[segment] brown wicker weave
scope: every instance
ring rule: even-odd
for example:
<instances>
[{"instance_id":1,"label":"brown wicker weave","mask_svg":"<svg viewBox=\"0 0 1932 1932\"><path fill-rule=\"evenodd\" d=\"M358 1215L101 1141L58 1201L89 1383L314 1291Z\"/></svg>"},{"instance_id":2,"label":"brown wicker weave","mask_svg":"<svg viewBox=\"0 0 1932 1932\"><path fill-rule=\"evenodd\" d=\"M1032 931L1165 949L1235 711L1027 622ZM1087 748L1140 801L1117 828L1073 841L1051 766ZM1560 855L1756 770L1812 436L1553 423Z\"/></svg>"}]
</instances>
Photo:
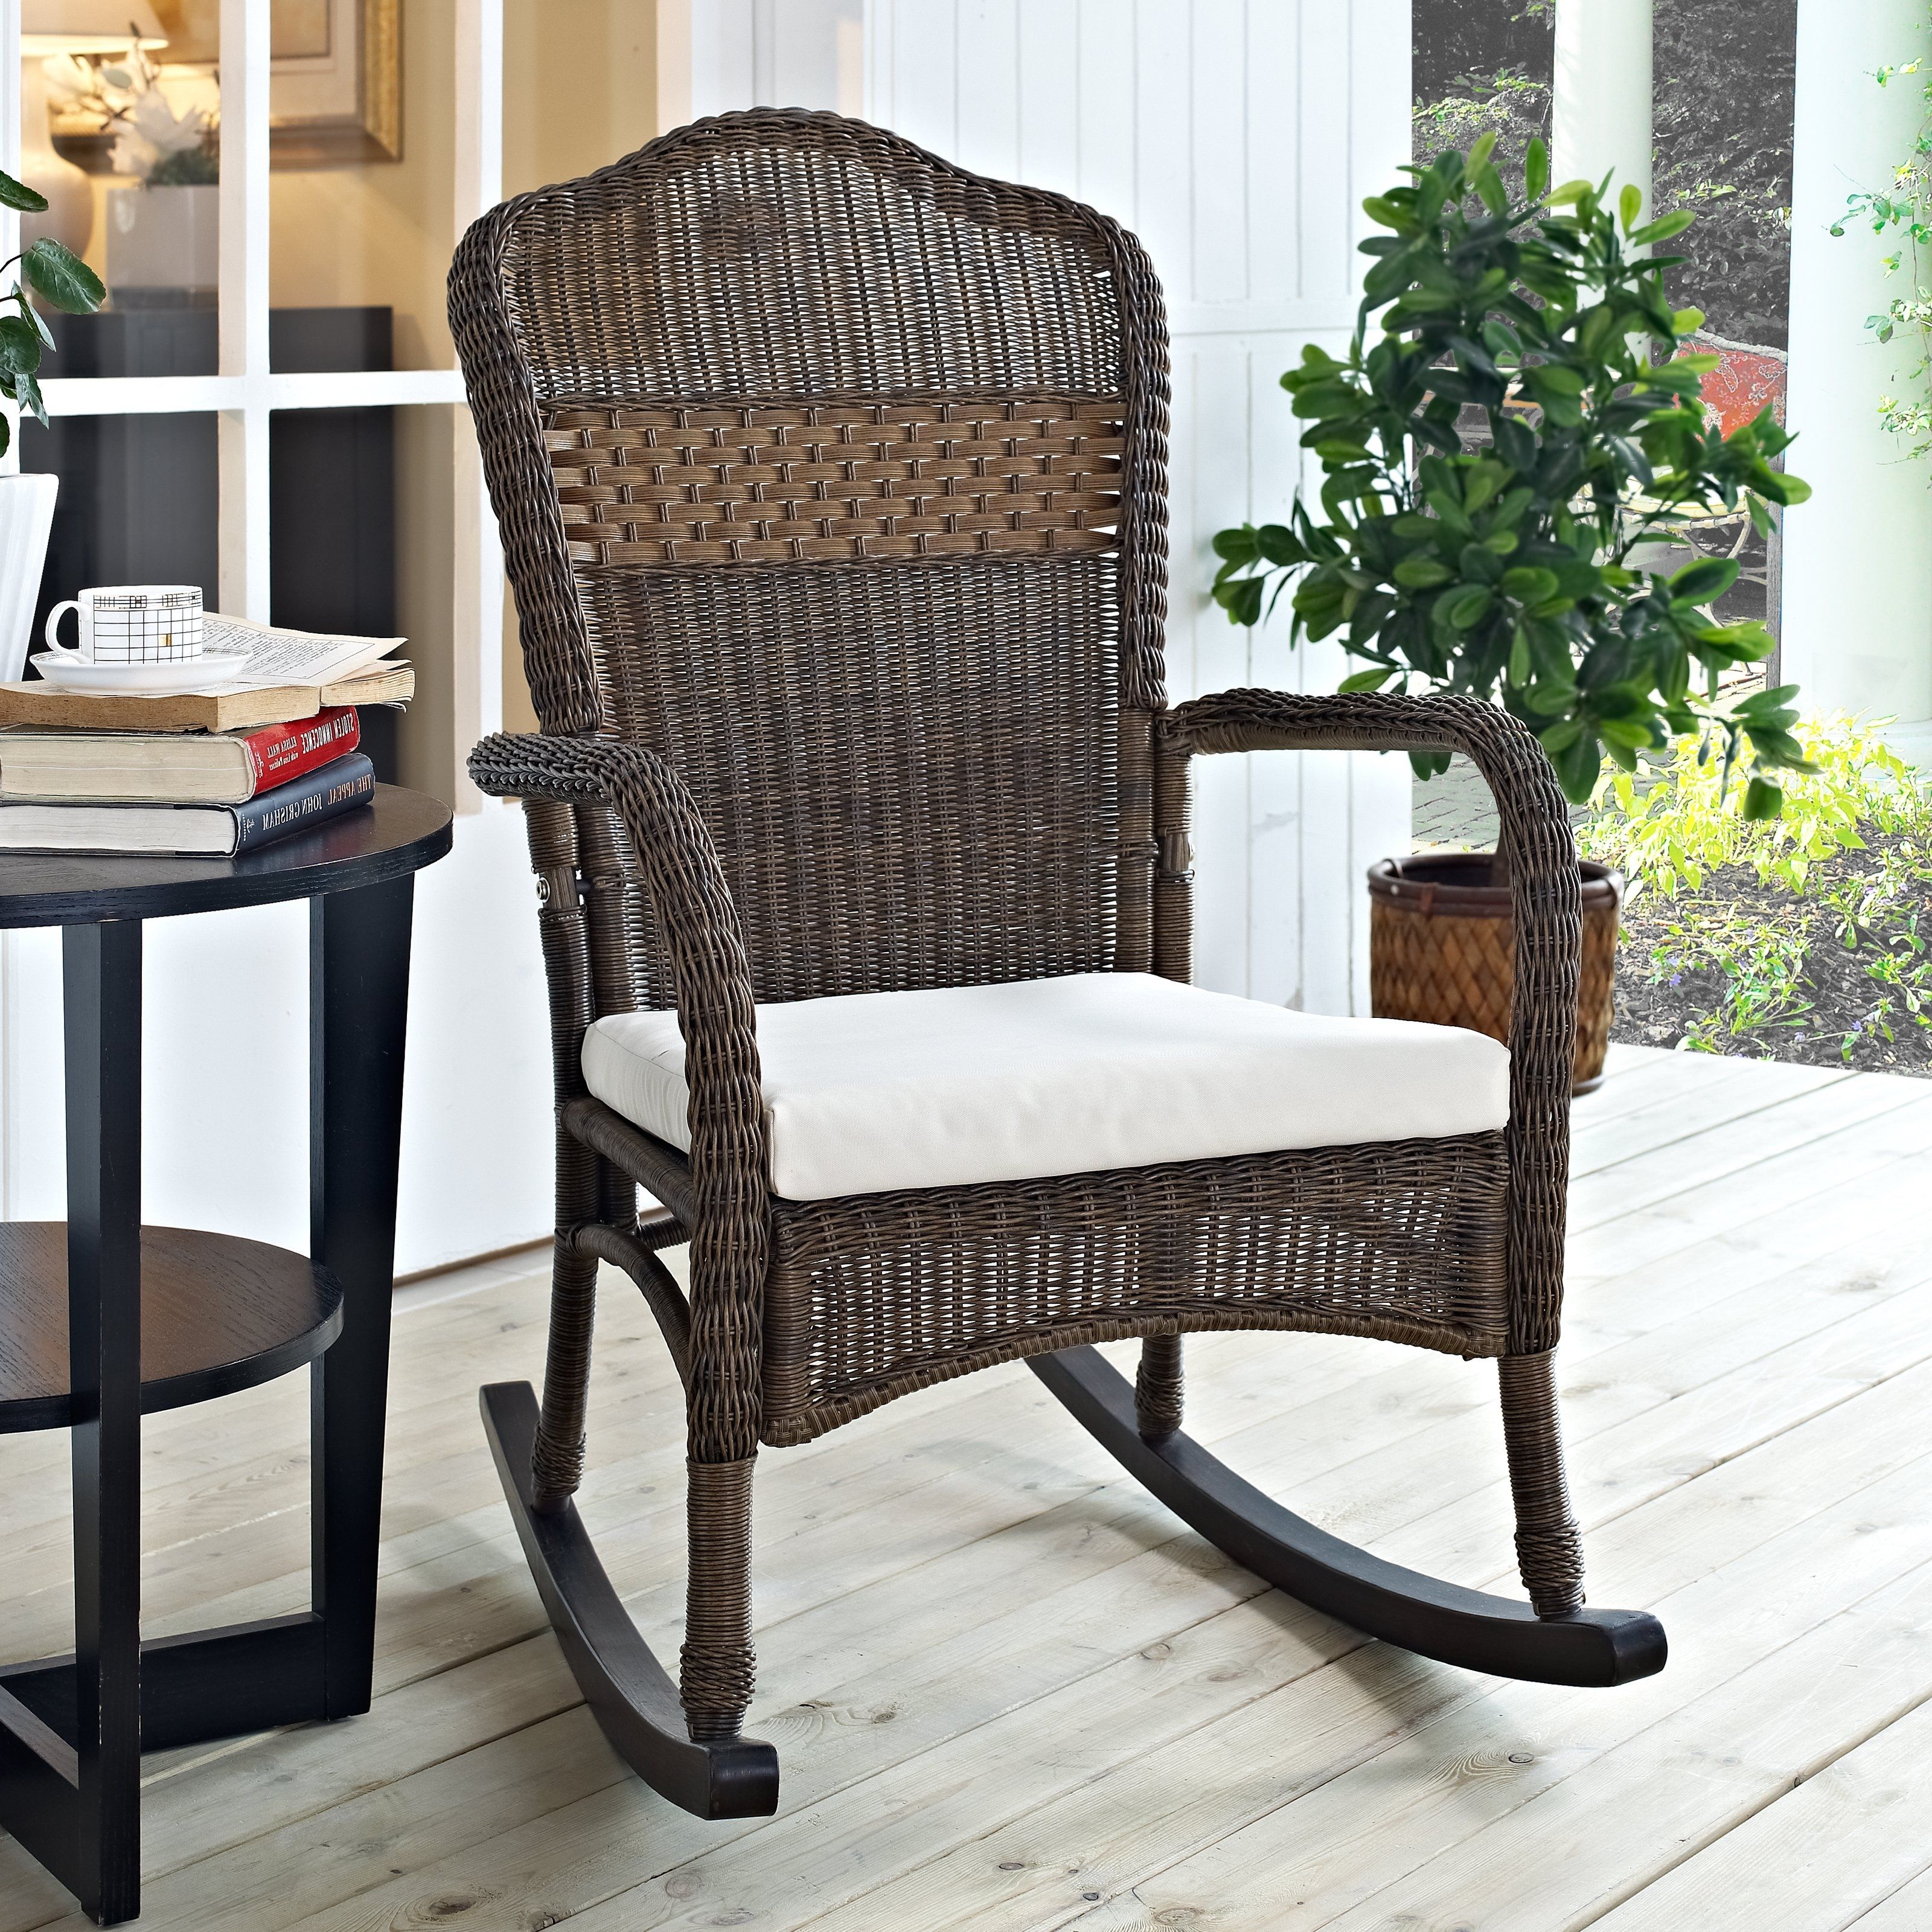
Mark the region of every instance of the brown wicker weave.
<instances>
[{"instance_id":1,"label":"brown wicker weave","mask_svg":"<svg viewBox=\"0 0 1932 1932\"><path fill-rule=\"evenodd\" d=\"M1507 1041L1514 978L1513 903L1508 887L1492 883L1496 862L1490 853L1435 853L1381 859L1370 870L1371 1003L1376 1016L1468 1028ZM1580 862L1581 944L1577 1024L1572 1091L1592 1091L1602 1080L1613 1016L1615 961L1622 878L1600 862Z\"/></svg>"},{"instance_id":2,"label":"brown wicker weave","mask_svg":"<svg viewBox=\"0 0 1932 1932\"><path fill-rule=\"evenodd\" d=\"M1154 1442L1179 1428L1181 1331L1230 1328L1324 1329L1499 1358L1524 1577L1538 1612L1562 1618L1580 1602L1579 1546L1565 1497L1546 1356L1558 1338L1578 926L1577 870L1561 795L1532 736L1478 703L1235 692L1168 710L1165 700L1166 338L1157 284L1136 241L1096 212L1051 194L981 180L880 130L830 116L764 110L699 122L592 176L510 201L469 232L452 274L452 314L505 544L542 736L489 739L470 764L484 790L526 800L550 994L559 1122L555 1305L531 1508L564 1512L581 1468L595 1267L601 1258L630 1270L662 1321L688 1390L692 1570L681 1696L694 1740L732 1738L752 1687L747 1578L750 1475L758 1445L798 1443L933 1381L1099 1339L1145 1336L1139 1426ZM1192 755L1273 747L1453 746L1482 768L1512 836L1519 968L1508 1132L800 1204L768 1192L754 1005L759 1001L1113 970L1188 976L1187 762ZM686 1042L692 1143L687 1157L587 1096L578 1065L584 1030L598 1015L674 1004ZM688 1307L654 1250L689 1239ZM675 1217L639 1226L634 1182Z\"/></svg>"}]
</instances>

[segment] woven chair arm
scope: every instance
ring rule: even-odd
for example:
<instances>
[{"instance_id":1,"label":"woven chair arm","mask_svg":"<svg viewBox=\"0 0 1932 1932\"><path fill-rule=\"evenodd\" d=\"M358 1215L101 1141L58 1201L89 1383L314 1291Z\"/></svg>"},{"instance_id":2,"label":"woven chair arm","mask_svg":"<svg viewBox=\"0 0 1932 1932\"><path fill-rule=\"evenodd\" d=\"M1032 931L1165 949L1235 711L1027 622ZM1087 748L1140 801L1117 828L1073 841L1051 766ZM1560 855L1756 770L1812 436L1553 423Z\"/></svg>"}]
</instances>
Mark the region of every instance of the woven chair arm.
<instances>
[{"instance_id":1,"label":"woven chair arm","mask_svg":"<svg viewBox=\"0 0 1932 1932\"><path fill-rule=\"evenodd\" d=\"M491 796L609 803L631 833L670 958L677 1014L685 1043L693 1193L692 1436L702 1460L729 1461L752 1454L758 1436L758 1384L769 1196L767 1156L752 976L738 918L718 854L690 793L667 760L643 747L598 740L529 734L496 734L478 744L467 765L478 788Z\"/></svg>"},{"instance_id":2,"label":"woven chair arm","mask_svg":"<svg viewBox=\"0 0 1932 1932\"><path fill-rule=\"evenodd\" d=\"M1488 784L1498 806L1512 902L1516 980L1510 1019L1510 1219L1512 1352L1534 1354L1555 1346L1560 1316L1568 1156L1569 1104L1576 1021L1581 924L1579 869L1566 806L1547 758L1528 728L1498 707L1467 697L1298 694L1236 688L1180 705L1160 722L1165 737L1198 754L1264 748L1451 751L1466 754Z\"/></svg>"}]
</instances>

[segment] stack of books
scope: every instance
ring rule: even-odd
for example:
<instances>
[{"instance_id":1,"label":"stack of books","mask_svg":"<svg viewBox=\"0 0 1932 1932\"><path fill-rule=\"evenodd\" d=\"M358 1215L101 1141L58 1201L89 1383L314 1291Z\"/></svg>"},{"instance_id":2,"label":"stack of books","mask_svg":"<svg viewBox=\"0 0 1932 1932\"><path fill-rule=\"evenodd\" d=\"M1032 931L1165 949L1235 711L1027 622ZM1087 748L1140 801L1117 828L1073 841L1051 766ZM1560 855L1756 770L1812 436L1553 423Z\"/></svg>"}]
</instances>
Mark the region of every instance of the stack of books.
<instances>
[{"instance_id":1,"label":"stack of books","mask_svg":"<svg viewBox=\"0 0 1932 1932\"><path fill-rule=\"evenodd\" d=\"M262 629L270 674L208 690L163 696L59 689L45 682L0 685L0 851L237 856L368 805L376 784L371 761L360 752L360 704L401 704L413 694L413 674L406 662L374 661L400 640L312 640L338 647L356 640L367 646L362 664L308 682L280 676L285 663L302 670L292 634Z\"/></svg>"}]
</instances>

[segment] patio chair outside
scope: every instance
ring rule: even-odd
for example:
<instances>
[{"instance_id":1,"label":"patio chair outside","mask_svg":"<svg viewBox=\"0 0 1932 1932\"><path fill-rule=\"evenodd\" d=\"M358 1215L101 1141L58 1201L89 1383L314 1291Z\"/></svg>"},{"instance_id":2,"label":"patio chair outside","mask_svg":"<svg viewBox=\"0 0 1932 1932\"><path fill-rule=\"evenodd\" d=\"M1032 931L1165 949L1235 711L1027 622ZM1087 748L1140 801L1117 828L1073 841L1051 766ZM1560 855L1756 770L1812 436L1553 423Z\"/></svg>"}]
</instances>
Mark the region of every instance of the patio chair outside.
<instances>
[{"instance_id":1,"label":"patio chair outside","mask_svg":"<svg viewBox=\"0 0 1932 1932\"><path fill-rule=\"evenodd\" d=\"M830 115L762 110L699 122L593 176L511 200L471 229L452 272L451 310L505 545L540 734L487 740L470 764L484 791L525 801L550 997L558 1119L556 1274L542 1411L526 1384L486 1388L484 1412L518 1526L573 1670L617 1749L659 1790L704 1816L756 1815L776 1808L776 1755L740 1732L754 1684L749 1586L752 1473L759 1448L800 1444L933 1382L1021 1358L1130 1468L1205 1534L1264 1577L1372 1634L1470 1667L1564 1683L1616 1683L1662 1667L1663 1632L1644 1614L1586 1610L1554 1406L1579 923L1575 857L1562 796L1532 734L1471 700L1232 692L1169 709L1165 694L1166 338L1158 284L1132 236L1058 195L980 178L878 129ZM1514 891L1516 993L1508 1048L1454 1030L1314 1019L1190 988L1189 761L1256 748L1451 748L1474 760L1497 796ZM1182 1335L1222 1328L1324 1330L1496 1360L1526 1606L1403 1571L1322 1533L1254 1491L1182 1434ZM576 1514L598 1262L636 1280L675 1356L688 1395L690 1563L686 1636L675 1684L625 1615ZM1142 1339L1131 1388L1091 1345ZM688 1299L658 1251L689 1242ZM639 1220L637 1184L666 1210Z\"/></svg>"}]
</instances>

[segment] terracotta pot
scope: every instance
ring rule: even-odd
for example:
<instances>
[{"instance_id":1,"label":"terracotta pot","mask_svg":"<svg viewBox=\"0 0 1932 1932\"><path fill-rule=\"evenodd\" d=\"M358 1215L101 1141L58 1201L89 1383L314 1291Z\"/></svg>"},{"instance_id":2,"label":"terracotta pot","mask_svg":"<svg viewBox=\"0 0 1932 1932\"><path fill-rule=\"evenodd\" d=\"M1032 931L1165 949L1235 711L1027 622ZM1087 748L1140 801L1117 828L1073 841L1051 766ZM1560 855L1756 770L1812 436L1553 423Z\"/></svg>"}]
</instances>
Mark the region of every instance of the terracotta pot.
<instances>
[{"instance_id":1,"label":"terracotta pot","mask_svg":"<svg viewBox=\"0 0 1932 1932\"><path fill-rule=\"evenodd\" d=\"M1514 939L1509 889L1492 883L1493 854L1435 853L1382 860L1370 869L1371 1008L1376 1016L1462 1026L1507 1040L1514 981ZM1582 861L1582 962L1572 1092L1589 1092L1600 1083L1612 1018L1615 953L1622 880L1602 863Z\"/></svg>"}]
</instances>

